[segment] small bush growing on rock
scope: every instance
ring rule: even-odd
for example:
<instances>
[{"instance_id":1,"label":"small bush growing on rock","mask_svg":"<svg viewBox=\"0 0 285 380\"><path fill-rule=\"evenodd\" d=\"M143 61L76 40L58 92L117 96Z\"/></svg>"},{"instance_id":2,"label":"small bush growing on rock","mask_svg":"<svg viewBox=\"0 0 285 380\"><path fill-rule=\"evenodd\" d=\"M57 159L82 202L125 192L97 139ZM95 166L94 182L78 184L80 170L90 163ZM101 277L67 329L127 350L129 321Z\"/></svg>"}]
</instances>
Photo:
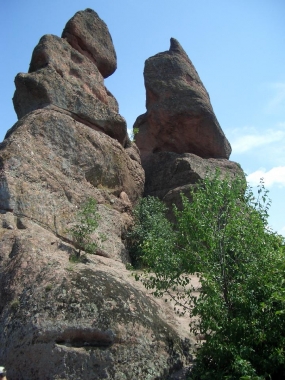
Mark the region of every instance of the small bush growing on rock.
<instances>
[{"instance_id":1,"label":"small bush growing on rock","mask_svg":"<svg viewBox=\"0 0 285 380\"><path fill-rule=\"evenodd\" d=\"M70 230L71 234L73 238L73 242L78 250L77 257L79 257L82 250L90 254L95 254L98 247L98 244L91 237L92 233L98 228L99 222L100 217L97 211L97 203L95 199L91 198L84 203L82 207L79 211L77 215L77 220L74 226Z\"/></svg>"},{"instance_id":2,"label":"small bush growing on rock","mask_svg":"<svg viewBox=\"0 0 285 380\"><path fill-rule=\"evenodd\" d=\"M47 292L50 292L52 289L52 284L48 284L45 288L46 293Z\"/></svg>"},{"instance_id":3,"label":"small bush growing on rock","mask_svg":"<svg viewBox=\"0 0 285 380\"><path fill-rule=\"evenodd\" d=\"M15 299L11 301L10 306L13 311L15 311L20 307L20 303L18 299Z\"/></svg>"},{"instance_id":4,"label":"small bush growing on rock","mask_svg":"<svg viewBox=\"0 0 285 380\"><path fill-rule=\"evenodd\" d=\"M135 138L138 132L139 132L139 128L133 128L133 130L131 135L131 139L134 143L135 142Z\"/></svg>"},{"instance_id":5,"label":"small bush growing on rock","mask_svg":"<svg viewBox=\"0 0 285 380\"><path fill-rule=\"evenodd\" d=\"M156 200L150 201L156 204L156 212L147 218L147 233L139 233L139 253L141 260L150 268L141 281L157 295L165 295L175 300L179 313L189 313L193 318L190 327L193 332L205 340L198 352L196 363L191 379L207 380L270 379L285 379L285 263L284 238L272 232L267 223L270 201L262 182L259 187L257 198L249 187L245 190L244 179L222 180L217 174L215 178L209 178L198 184L191 194L192 202L182 195L183 210L175 211L177 223L170 228ZM192 291L189 274L199 273L201 287L199 296ZM141 225L133 230L141 231ZM152 205L148 199L147 204Z\"/></svg>"}]
</instances>

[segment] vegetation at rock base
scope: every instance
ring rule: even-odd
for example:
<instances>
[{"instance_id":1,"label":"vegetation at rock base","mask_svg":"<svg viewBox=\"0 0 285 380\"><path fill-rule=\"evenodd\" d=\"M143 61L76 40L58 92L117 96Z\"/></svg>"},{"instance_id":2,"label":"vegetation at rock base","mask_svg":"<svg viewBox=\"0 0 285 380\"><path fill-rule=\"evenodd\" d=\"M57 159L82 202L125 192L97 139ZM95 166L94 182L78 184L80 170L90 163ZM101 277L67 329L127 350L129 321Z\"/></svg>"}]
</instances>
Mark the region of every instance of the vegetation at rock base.
<instances>
[{"instance_id":1,"label":"vegetation at rock base","mask_svg":"<svg viewBox=\"0 0 285 380\"><path fill-rule=\"evenodd\" d=\"M169 248L167 244L171 244L172 239L169 239L173 232L171 223L165 218L166 206L158 198L152 197L148 197L146 198L142 198L134 210L133 215L135 222L132 229L128 234L127 242L129 251L132 258L132 263L135 268L141 268L146 264L151 267L153 266L150 262L150 256L146 257L146 246L150 240L152 244L165 244L160 251L158 246L157 250L163 255L165 248Z\"/></svg>"},{"instance_id":2,"label":"vegetation at rock base","mask_svg":"<svg viewBox=\"0 0 285 380\"><path fill-rule=\"evenodd\" d=\"M268 212L270 204L267 191L261 181L256 197L250 187L246 187L243 179L220 179L218 172L214 178L207 178L199 183L192 192L192 202L182 195L183 207L181 211L174 209L177 222L174 226L164 217L165 207L157 198L143 198L134 213L136 222L130 236L133 258L146 268L144 276L136 276L158 296L164 296L175 301L177 313L193 315L190 330L204 339L198 352L191 379L213 380L258 379L285 379L285 252L284 238L271 231L268 227ZM193 292L193 288L190 283L190 274L198 274L201 286L199 294Z\"/></svg>"},{"instance_id":3,"label":"vegetation at rock base","mask_svg":"<svg viewBox=\"0 0 285 380\"><path fill-rule=\"evenodd\" d=\"M11 309L14 311L16 311L20 306L20 301L17 299L13 299L10 304Z\"/></svg>"},{"instance_id":4,"label":"vegetation at rock base","mask_svg":"<svg viewBox=\"0 0 285 380\"><path fill-rule=\"evenodd\" d=\"M91 236L99 226L99 221L100 217L97 211L97 203L95 199L89 198L82 206L78 213L76 222L73 227L69 230L72 236L74 245L78 248L77 257L78 259L82 250L90 254L95 254L98 247L98 245Z\"/></svg>"}]
</instances>

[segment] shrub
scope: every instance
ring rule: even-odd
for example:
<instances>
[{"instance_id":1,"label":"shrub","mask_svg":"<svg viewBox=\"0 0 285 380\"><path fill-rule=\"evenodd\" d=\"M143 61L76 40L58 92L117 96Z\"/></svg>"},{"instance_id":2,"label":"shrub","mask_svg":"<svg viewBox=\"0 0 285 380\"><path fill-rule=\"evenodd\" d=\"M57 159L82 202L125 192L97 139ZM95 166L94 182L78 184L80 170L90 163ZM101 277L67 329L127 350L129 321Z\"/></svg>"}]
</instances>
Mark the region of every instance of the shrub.
<instances>
[{"instance_id":1,"label":"shrub","mask_svg":"<svg viewBox=\"0 0 285 380\"><path fill-rule=\"evenodd\" d=\"M196 364L192 373L192 379L280 379L285 377L285 280L284 239L268 229L268 211L270 204L267 191L261 181L256 198L250 186L245 189L245 181L240 178L221 180L218 174L213 178L208 178L198 184L191 194L191 202L182 195L183 211L175 210L177 224L172 226L167 223L164 215L160 212L149 215L147 233L141 235L139 246L141 259L149 265L148 273L141 279L147 287L153 289L156 295L169 295L174 298L180 312L196 316L191 323L191 331L198 335L203 335L205 340L197 354ZM189 275L199 272L201 291L199 297L193 293L190 284Z\"/></svg>"},{"instance_id":2,"label":"shrub","mask_svg":"<svg viewBox=\"0 0 285 380\"><path fill-rule=\"evenodd\" d=\"M157 259L152 256L145 255L146 249L145 244L152 244L152 248L156 247L159 254L165 249L159 245L169 242L171 244L171 234L173 233L171 224L165 217L166 207L158 198L152 197L147 197L142 199L135 208L133 213L134 221L133 227L129 232L127 236L127 243L130 253L133 265L136 268L147 265L152 267L154 265L153 261Z\"/></svg>"}]
</instances>

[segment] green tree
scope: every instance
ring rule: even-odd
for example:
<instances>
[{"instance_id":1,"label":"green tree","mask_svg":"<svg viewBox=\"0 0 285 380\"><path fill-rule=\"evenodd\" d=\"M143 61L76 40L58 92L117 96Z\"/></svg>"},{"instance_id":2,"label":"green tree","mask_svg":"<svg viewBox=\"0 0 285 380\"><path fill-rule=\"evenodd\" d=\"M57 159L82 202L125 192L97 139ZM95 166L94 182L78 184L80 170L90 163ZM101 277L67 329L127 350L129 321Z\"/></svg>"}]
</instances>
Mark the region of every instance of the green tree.
<instances>
[{"instance_id":1,"label":"green tree","mask_svg":"<svg viewBox=\"0 0 285 380\"><path fill-rule=\"evenodd\" d=\"M267 192L261 182L256 198L251 187L246 187L243 178L227 179L220 179L218 174L213 178L207 178L196 186L191 195L192 202L182 195L183 210L175 211L177 223L162 243L156 240L157 232L149 232L145 240L141 243L142 259L150 268L143 280L146 286L154 290L157 295L168 295L175 300L178 311L198 317L192 319L191 330L205 340L197 354L196 366L192 374L192 379L285 379L285 290L284 239L268 229L268 211L270 204ZM190 283L189 274L199 273L201 288L199 296L195 295ZM162 217L162 227L166 217Z\"/></svg>"},{"instance_id":2,"label":"green tree","mask_svg":"<svg viewBox=\"0 0 285 380\"><path fill-rule=\"evenodd\" d=\"M165 251L167 247L173 240L171 237L173 233L172 226L170 222L164 216L167 209L165 205L157 198L153 197L145 197L147 198L142 198L134 210L133 214L134 222L133 228L129 232L127 238L127 244L134 267L137 268L147 265L149 267L155 264L150 262L154 257L150 256L147 257L144 255L145 251L145 244L150 241L157 246L157 249L161 252ZM165 262L164 267L165 269Z\"/></svg>"},{"instance_id":3,"label":"green tree","mask_svg":"<svg viewBox=\"0 0 285 380\"><path fill-rule=\"evenodd\" d=\"M82 206L78 212L76 218L77 219L73 227L69 230L72 236L74 244L78 250L77 255L78 259L82 250L90 254L95 254L98 247L98 244L91 237L94 231L98 228L99 222L100 217L97 211L97 203L95 199L89 198Z\"/></svg>"}]
</instances>

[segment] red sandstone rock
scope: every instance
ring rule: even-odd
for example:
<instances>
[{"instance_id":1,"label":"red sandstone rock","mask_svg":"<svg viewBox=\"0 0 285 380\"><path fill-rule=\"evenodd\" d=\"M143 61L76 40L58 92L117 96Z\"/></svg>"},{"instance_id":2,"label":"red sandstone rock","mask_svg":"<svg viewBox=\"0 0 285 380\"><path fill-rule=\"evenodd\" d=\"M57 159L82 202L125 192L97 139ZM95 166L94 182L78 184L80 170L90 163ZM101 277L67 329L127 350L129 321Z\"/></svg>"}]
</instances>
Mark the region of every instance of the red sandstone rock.
<instances>
[{"instance_id":1,"label":"red sandstone rock","mask_svg":"<svg viewBox=\"0 0 285 380\"><path fill-rule=\"evenodd\" d=\"M34 50L28 74L19 73L15 78L16 90L13 100L15 109L19 118L36 109L54 106L67 112L92 128L99 130L116 139L124 146L128 145L129 139L127 134L126 121L118 112L118 105L116 100L104 85L104 80L97 68L90 60L70 46L64 39L51 35L46 35L41 38L39 43Z\"/></svg>"},{"instance_id":2,"label":"red sandstone rock","mask_svg":"<svg viewBox=\"0 0 285 380\"><path fill-rule=\"evenodd\" d=\"M138 129L136 136L136 143L140 150L143 165L152 153L165 151L179 153L193 153L203 158L228 158L231 152L231 148L216 118L211 105L209 96L192 63L178 41L172 38L170 50L156 55L146 60L144 73L146 92L146 102L147 112L136 120L134 127Z\"/></svg>"},{"instance_id":3,"label":"red sandstone rock","mask_svg":"<svg viewBox=\"0 0 285 380\"><path fill-rule=\"evenodd\" d=\"M35 110L24 117L10 130L0 148L0 338L1 344L0 361L7 366L9 378L37 380L49 378L99 380L105 378L126 378L142 380L146 378L164 378L170 372L191 361L191 355L184 354L181 338L193 339L189 333L189 319L181 320L164 300L153 298L140 282L136 281L123 264L129 259L122 240L123 233L132 220L127 211L142 193L144 175L135 146L125 149L115 140L106 135L82 125L69 116L53 110ZM70 256L75 254L75 249L68 241L68 229L81 202L90 197L97 199L100 218L99 229L108 239L102 244L109 257L88 255L86 264L69 262Z\"/></svg>"},{"instance_id":4,"label":"red sandstone rock","mask_svg":"<svg viewBox=\"0 0 285 380\"><path fill-rule=\"evenodd\" d=\"M48 66L54 68L61 77L72 85L78 96L82 96L81 92L85 91L92 96L97 98L114 112L118 112L118 103L114 97L106 88L104 84L104 79L102 75L89 59L73 48L63 39L53 35L44 35L40 40L33 52L29 69L29 73L35 72Z\"/></svg>"},{"instance_id":5,"label":"red sandstone rock","mask_svg":"<svg viewBox=\"0 0 285 380\"><path fill-rule=\"evenodd\" d=\"M88 57L98 68L103 77L105 78L111 75L116 70L117 66L116 55L111 36L105 23L99 18L98 14L91 9L85 9L87 10L77 12L67 23L61 36L68 41L72 47Z\"/></svg>"},{"instance_id":6,"label":"red sandstone rock","mask_svg":"<svg viewBox=\"0 0 285 380\"><path fill-rule=\"evenodd\" d=\"M74 248L28 217L20 216L8 212L0 214L0 338L1 344L0 359L7 369L8 379L19 380L59 379L70 380L135 379L139 380L165 378L173 369L180 368L191 355L185 357L180 339L189 338L189 320L184 322L183 330L181 320L168 303L149 295L141 282L137 282L122 263L103 257L88 255L88 263L70 263L69 256L74 252ZM4 220L13 223L14 229L2 228Z\"/></svg>"},{"instance_id":7,"label":"red sandstone rock","mask_svg":"<svg viewBox=\"0 0 285 380\"><path fill-rule=\"evenodd\" d=\"M59 236L69 239L68 230L74 221L79 206L89 197L96 199L98 204L98 211L101 216L99 231L108 236L104 249L111 258L125 262L129 259L121 237L132 220L126 211L125 199L120 199L120 195L123 191L131 202L135 203L142 194L144 183L144 172L138 160L133 160L126 150L115 140L76 121L71 117L54 110L40 110L34 111L21 119L8 133L6 138L0 146L1 175L0 180L0 210L11 210L18 215L24 215Z\"/></svg>"},{"instance_id":8,"label":"red sandstone rock","mask_svg":"<svg viewBox=\"0 0 285 380\"><path fill-rule=\"evenodd\" d=\"M72 117L54 110L41 109L31 112L16 123L0 146L0 340L1 344L0 361L7 367L9 378L37 380L49 378L99 380L107 376L111 379L127 378L141 380L167 377L170 372L192 362L191 354L183 350L182 339L190 339L194 343L193 337L189 333L189 318L180 319L169 304L150 295L141 282L137 282L125 266L128 256L122 239L125 231L131 222L129 207L142 195L144 176L135 144L125 149L115 140L76 121ZM103 256L106 252L108 257L88 255L85 263L73 263L68 260L75 254L75 248L70 244L68 230L81 203L89 197L97 199L100 218L98 230L108 238L103 244Z\"/></svg>"}]
</instances>

